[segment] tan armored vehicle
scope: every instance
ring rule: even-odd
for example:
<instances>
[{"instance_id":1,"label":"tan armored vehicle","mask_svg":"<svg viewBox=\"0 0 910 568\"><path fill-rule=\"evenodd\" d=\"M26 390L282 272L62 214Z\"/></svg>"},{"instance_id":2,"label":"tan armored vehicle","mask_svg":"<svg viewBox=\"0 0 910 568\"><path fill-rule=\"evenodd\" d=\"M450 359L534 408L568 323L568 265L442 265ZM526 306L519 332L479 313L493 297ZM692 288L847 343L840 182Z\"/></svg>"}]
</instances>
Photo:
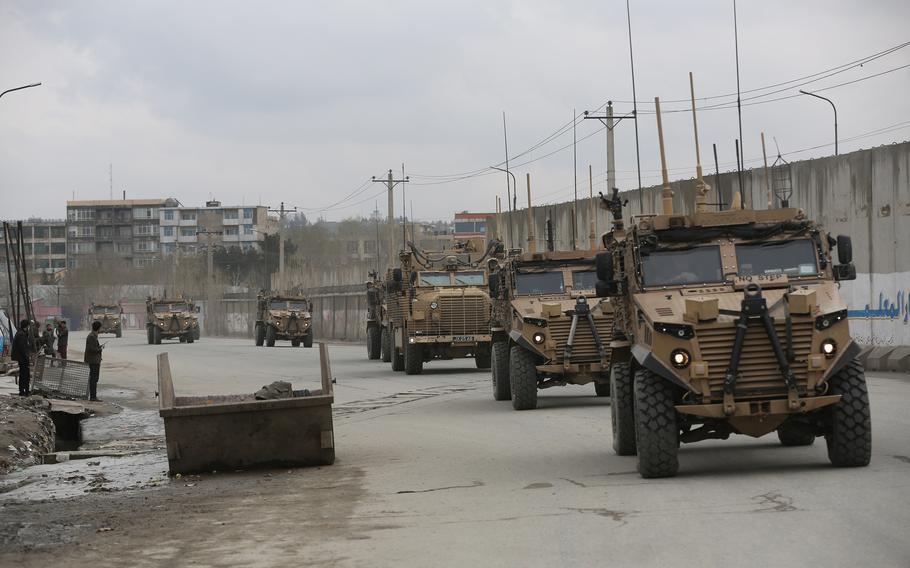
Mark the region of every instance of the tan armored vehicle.
<instances>
[{"instance_id":1,"label":"tan armored vehicle","mask_svg":"<svg viewBox=\"0 0 910 568\"><path fill-rule=\"evenodd\" d=\"M608 396L611 349L614 313L610 298L596 298L595 252L591 251L564 251L560 252L525 253L509 258L491 278L490 292L494 299L492 366L493 397L497 400L511 400L516 411L537 408L538 390L556 386L594 384L597 396Z\"/></svg>"},{"instance_id":2,"label":"tan armored vehicle","mask_svg":"<svg viewBox=\"0 0 910 568\"><path fill-rule=\"evenodd\" d=\"M371 280L366 283L367 309L366 334L368 359L373 360L381 359L387 363L390 359L389 353L384 353L383 333L385 329L386 316L385 297L385 285L376 272L370 272Z\"/></svg>"},{"instance_id":3,"label":"tan armored vehicle","mask_svg":"<svg viewBox=\"0 0 910 568\"><path fill-rule=\"evenodd\" d=\"M487 274L480 261L472 262L470 253L446 251L442 253L428 254L412 247L411 251L400 254L401 266L390 271L386 292L386 306L387 322L384 335L393 370L414 374L421 373L425 362L437 359L474 358L477 368L490 368L491 340L490 327L491 305L487 287Z\"/></svg>"},{"instance_id":4,"label":"tan armored vehicle","mask_svg":"<svg viewBox=\"0 0 910 568\"><path fill-rule=\"evenodd\" d=\"M122 320L123 308L118 304L100 304L92 303L88 309L89 330L95 321L99 321L102 325L98 333L113 334L118 338L122 337Z\"/></svg>"},{"instance_id":5,"label":"tan armored vehicle","mask_svg":"<svg viewBox=\"0 0 910 568\"><path fill-rule=\"evenodd\" d=\"M162 339L178 339L182 343L192 343L200 339L200 329L198 323L198 308L191 300L180 298L171 299L163 298L148 298L146 302L147 312L147 338L149 344L160 344Z\"/></svg>"},{"instance_id":6,"label":"tan armored vehicle","mask_svg":"<svg viewBox=\"0 0 910 568\"><path fill-rule=\"evenodd\" d=\"M298 347L302 344L309 349L313 344L313 334L310 302L303 296L273 293L259 294L258 300L257 319L254 330L256 346L263 346L274 347L276 340L290 341L293 347Z\"/></svg>"},{"instance_id":7,"label":"tan armored vehicle","mask_svg":"<svg viewBox=\"0 0 910 568\"><path fill-rule=\"evenodd\" d=\"M603 237L607 251L598 255L599 294L612 296L616 304L616 329L624 334L625 344L617 343L611 377L614 450L620 455L638 454L638 470L644 478L676 475L679 444L714 438L725 439L735 433L757 437L776 431L783 446L811 445L817 436L825 436L829 460L836 466L863 466L869 463L871 451L869 403L863 369L856 357L860 350L849 334L846 304L839 294L838 281L855 279L849 236L833 238L796 208L745 210L708 211L707 189L698 170L695 213L676 214L664 169L663 214L634 217L630 229L624 229L618 196L609 202L615 218L613 230Z\"/></svg>"}]
</instances>

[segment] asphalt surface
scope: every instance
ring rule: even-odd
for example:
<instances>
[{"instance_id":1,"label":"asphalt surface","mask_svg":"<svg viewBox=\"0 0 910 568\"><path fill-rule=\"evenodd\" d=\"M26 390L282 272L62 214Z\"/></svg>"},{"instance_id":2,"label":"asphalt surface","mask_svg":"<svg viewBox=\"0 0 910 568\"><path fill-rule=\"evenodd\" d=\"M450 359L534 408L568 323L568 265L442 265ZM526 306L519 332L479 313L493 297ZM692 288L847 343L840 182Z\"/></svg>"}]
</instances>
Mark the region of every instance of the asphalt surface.
<instances>
[{"instance_id":1,"label":"asphalt surface","mask_svg":"<svg viewBox=\"0 0 910 568\"><path fill-rule=\"evenodd\" d=\"M366 360L365 346L339 344L330 346L336 386L335 427L337 462L331 467L285 471L208 474L190 482L175 480L41 501L40 486L27 481L61 466L32 467L21 488L0 495L0 564L43 565L58 560L73 566L137 565L273 566L278 565L407 566L910 566L910 376L868 374L873 418L873 458L869 468L839 469L829 466L823 438L809 448L783 448L774 435L757 440L741 437L682 446L678 478L642 480L635 471L635 458L615 456L610 445L610 400L595 398L592 385L542 390L538 410L518 412L492 398L488 372L474 369L472 360L428 363L420 377L392 372L388 364ZM255 348L250 340L203 338L199 343L147 346L144 334L128 333L110 341L105 351L101 394L128 408L125 416L143 414L154 422L155 354L168 351L177 395L249 393L274 380L290 380L296 388L319 387L318 350L292 347ZM158 471L167 464L161 453L143 455L142 467ZM113 472L118 466L111 460L96 467ZM78 349L82 335L72 334L71 351Z\"/></svg>"}]
</instances>

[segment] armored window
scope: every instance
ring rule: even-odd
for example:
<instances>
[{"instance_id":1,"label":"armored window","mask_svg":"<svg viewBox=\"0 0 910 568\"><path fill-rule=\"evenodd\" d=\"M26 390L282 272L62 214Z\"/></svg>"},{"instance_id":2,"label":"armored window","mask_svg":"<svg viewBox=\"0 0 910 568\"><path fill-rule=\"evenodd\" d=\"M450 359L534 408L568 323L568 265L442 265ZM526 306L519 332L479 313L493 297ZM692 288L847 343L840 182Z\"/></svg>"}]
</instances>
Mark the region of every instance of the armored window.
<instances>
[{"instance_id":1,"label":"armored window","mask_svg":"<svg viewBox=\"0 0 910 568\"><path fill-rule=\"evenodd\" d=\"M788 241L774 241L757 244L741 244L736 246L738 276L786 275L790 277L807 276L815 276L818 272L816 255L812 242L807 239Z\"/></svg>"},{"instance_id":2,"label":"armored window","mask_svg":"<svg viewBox=\"0 0 910 568\"><path fill-rule=\"evenodd\" d=\"M516 274L516 291L518 295L560 294L565 292L564 281L562 271L558 272L528 273L520 273Z\"/></svg>"},{"instance_id":3,"label":"armored window","mask_svg":"<svg viewBox=\"0 0 910 568\"><path fill-rule=\"evenodd\" d=\"M484 284L484 275L483 271L471 271L469 272L457 272L453 273L455 285L469 285L478 286Z\"/></svg>"},{"instance_id":4,"label":"armored window","mask_svg":"<svg viewBox=\"0 0 910 568\"><path fill-rule=\"evenodd\" d=\"M582 290L594 290L597 279L595 271L576 271L572 273L573 290L577 291Z\"/></svg>"},{"instance_id":5,"label":"armored window","mask_svg":"<svg viewBox=\"0 0 910 568\"><path fill-rule=\"evenodd\" d=\"M679 250L669 250L642 252L642 264L643 282L645 286L666 286L711 283L716 283L724 281L719 246L705 246Z\"/></svg>"},{"instance_id":6,"label":"armored window","mask_svg":"<svg viewBox=\"0 0 910 568\"><path fill-rule=\"evenodd\" d=\"M450 274L447 272L420 272L419 275L418 286L449 286L451 281Z\"/></svg>"}]
</instances>

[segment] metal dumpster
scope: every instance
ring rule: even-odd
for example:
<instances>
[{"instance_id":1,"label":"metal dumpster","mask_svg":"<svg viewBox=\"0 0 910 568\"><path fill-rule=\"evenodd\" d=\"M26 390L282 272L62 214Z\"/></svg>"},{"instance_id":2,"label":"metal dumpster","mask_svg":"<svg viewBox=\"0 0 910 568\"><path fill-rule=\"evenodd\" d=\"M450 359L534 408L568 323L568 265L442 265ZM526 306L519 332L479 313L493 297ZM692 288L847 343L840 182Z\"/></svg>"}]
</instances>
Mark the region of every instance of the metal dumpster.
<instances>
[{"instance_id":1,"label":"metal dumpster","mask_svg":"<svg viewBox=\"0 0 910 568\"><path fill-rule=\"evenodd\" d=\"M331 370L327 345L319 343L322 390L310 391L308 396L256 401L253 395L176 397L167 353L158 354L159 414L164 420L170 474L272 467L331 465L335 459L332 412L333 394Z\"/></svg>"}]
</instances>

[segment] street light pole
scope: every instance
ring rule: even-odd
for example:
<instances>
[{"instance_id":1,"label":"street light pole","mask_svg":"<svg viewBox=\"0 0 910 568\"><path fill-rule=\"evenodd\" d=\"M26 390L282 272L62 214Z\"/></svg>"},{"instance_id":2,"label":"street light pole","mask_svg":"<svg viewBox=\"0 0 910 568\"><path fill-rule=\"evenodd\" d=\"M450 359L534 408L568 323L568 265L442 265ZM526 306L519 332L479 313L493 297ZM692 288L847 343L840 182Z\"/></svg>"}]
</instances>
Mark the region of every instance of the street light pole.
<instances>
[{"instance_id":1,"label":"street light pole","mask_svg":"<svg viewBox=\"0 0 910 568\"><path fill-rule=\"evenodd\" d=\"M838 153L838 133L837 110L835 104L829 99L823 96L810 92L799 90L801 94L807 95L826 101L831 105L834 112L834 116L835 154L837 157Z\"/></svg>"},{"instance_id":2,"label":"street light pole","mask_svg":"<svg viewBox=\"0 0 910 568\"><path fill-rule=\"evenodd\" d=\"M38 82L40 83L36 83L18 87L10 89L0 92L0 97L10 92L12 92L29 88L36 87L42 85L42 83Z\"/></svg>"},{"instance_id":3,"label":"street light pole","mask_svg":"<svg viewBox=\"0 0 910 568\"><path fill-rule=\"evenodd\" d=\"M513 204L509 190L508 183L507 184L507 199L510 213L509 222L509 241L510 248L514 248L514 243L512 235L512 231L511 214L513 210ZM490 166L491 169L507 173L512 179L512 186L517 193L517 185L514 174L510 170L504 169L494 166Z\"/></svg>"}]
</instances>

